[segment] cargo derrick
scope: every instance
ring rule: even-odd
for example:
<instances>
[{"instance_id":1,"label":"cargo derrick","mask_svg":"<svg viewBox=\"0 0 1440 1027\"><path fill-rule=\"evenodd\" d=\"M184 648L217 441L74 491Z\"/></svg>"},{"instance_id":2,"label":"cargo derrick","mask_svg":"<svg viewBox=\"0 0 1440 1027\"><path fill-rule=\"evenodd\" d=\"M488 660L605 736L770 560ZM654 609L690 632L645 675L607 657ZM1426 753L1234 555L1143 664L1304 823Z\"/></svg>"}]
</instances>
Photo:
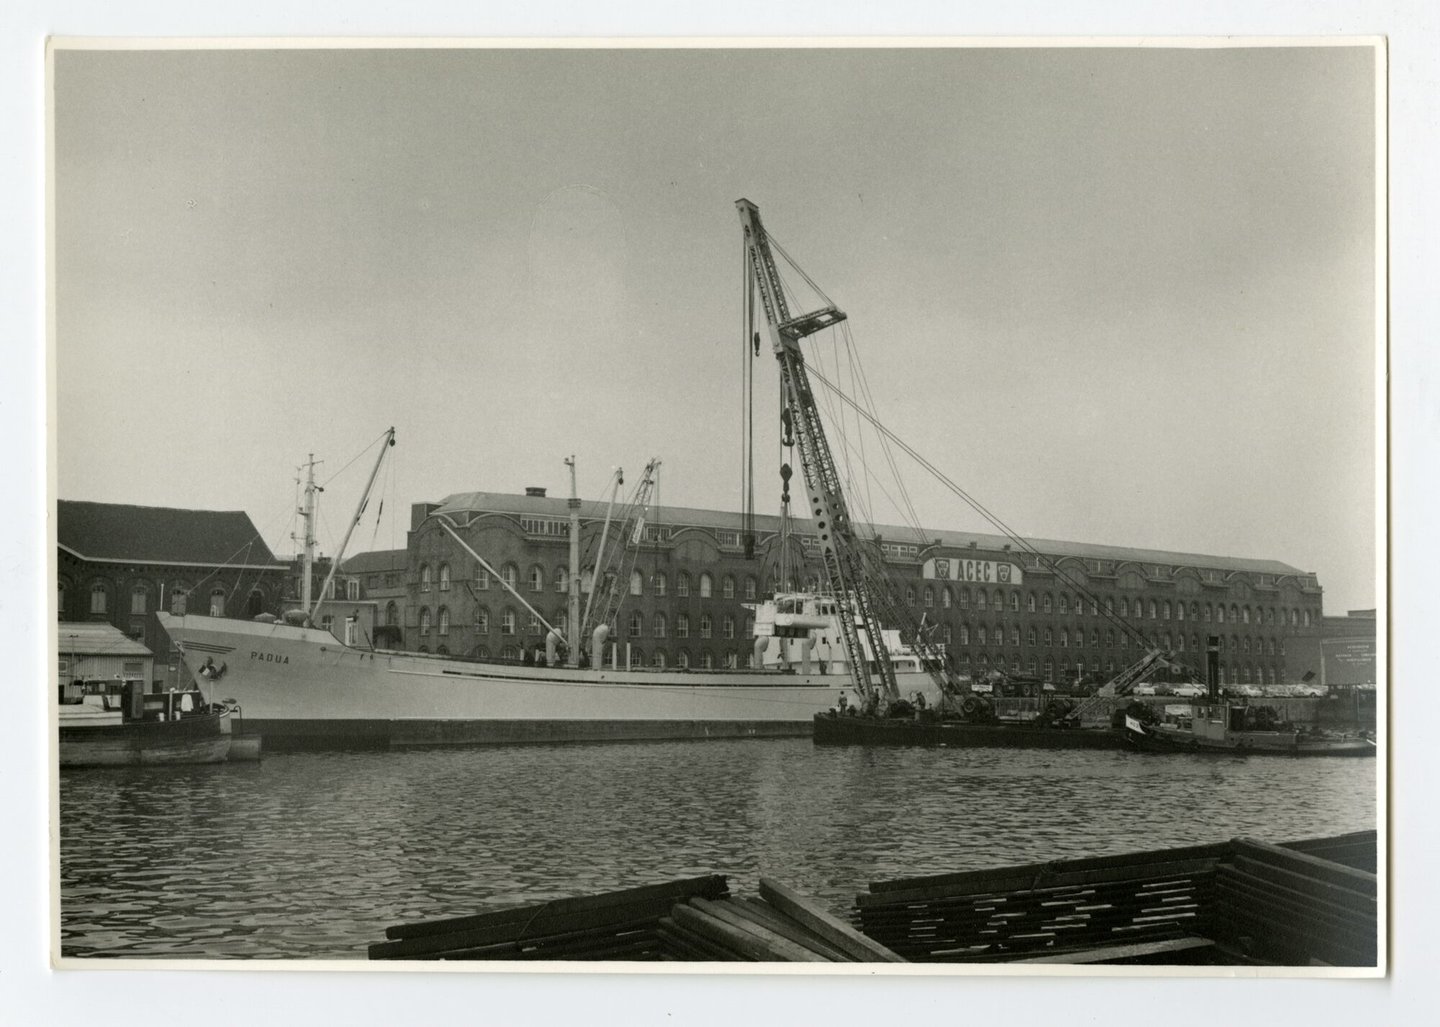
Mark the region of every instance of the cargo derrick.
<instances>
[{"instance_id":1,"label":"cargo derrick","mask_svg":"<svg viewBox=\"0 0 1440 1027\"><path fill-rule=\"evenodd\" d=\"M764 309L771 345L779 363L782 403L799 446L802 469L823 565L837 604L837 616L854 686L868 705L887 706L900 698L894 670L885 646L877 610L878 602L870 583L799 345L803 338L843 321L846 315L832 305L793 317L790 312L757 207L743 198L737 202L743 229L751 291L758 289ZM874 673L859 635L861 627L870 642Z\"/></svg>"}]
</instances>

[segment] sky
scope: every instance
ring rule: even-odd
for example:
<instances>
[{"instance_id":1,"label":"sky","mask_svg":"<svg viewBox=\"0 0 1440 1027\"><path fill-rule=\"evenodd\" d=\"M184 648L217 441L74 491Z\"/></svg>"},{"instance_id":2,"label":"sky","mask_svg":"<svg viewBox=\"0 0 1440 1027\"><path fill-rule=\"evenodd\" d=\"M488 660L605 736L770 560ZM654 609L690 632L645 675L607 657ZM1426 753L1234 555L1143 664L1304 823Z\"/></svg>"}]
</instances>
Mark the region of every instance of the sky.
<instances>
[{"instance_id":1,"label":"sky","mask_svg":"<svg viewBox=\"0 0 1440 1027\"><path fill-rule=\"evenodd\" d=\"M386 516L363 522L350 551L403 546L411 503L469 490L568 492L564 456L576 454L581 495L600 499L612 467L661 458L662 503L737 510L741 492L741 232L733 200L753 199L772 234L843 311L881 421L1025 536L1283 561L1320 577L1328 613L1375 606L1376 293L1375 54L1367 47L1273 48L165 51L61 51L55 56L55 444L58 498L247 511L277 554L293 552L295 469L311 451L323 462L322 547L333 551L386 426L399 437L380 481ZM758 509L774 513L779 494L775 367L756 363ZM902 457L905 487L927 527L991 531L991 527ZM816 337L817 368L833 378L835 337ZM876 489L866 511L885 524L903 521Z\"/></svg>"}]
</instances>

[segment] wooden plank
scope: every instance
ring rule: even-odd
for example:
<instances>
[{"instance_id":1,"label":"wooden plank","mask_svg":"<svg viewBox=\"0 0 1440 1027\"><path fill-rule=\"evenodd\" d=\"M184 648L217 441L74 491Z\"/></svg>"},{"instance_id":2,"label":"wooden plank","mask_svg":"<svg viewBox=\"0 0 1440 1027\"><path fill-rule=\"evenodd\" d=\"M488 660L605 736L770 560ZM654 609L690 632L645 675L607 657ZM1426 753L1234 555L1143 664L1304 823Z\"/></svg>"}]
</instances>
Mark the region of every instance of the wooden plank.
<instances>
[{"instance_id":1,"label":"wooden plank","mask_svg":"<svg viewBox=\"0 0 1440 1027\"><path fill-rule=\"evenodd\" d=\"M1139 866L1133 865L1076 870L1053 869L1042 875L1009 872L1002 876L993 874L980 878L919 887L907 890L891 888L884 891L858 895L855 902L862 908L885 905L967 899L996 895L1055 893L1065 890L1103 885L1140 885L1148 882L1185 884L1213 871L1219 859L1203 858Z\"/></svg>"},{"instance_id":2,"label":"wooden plank","mask_svg":"<svg viewBox=\"0 0 1440 1027\"><path fill-rule=\"evenodd\" d=\"M1017 963L1054 964L1096 964L1118 962L1134 959L1215 949L1215 942L1208 938L1194 936L1190 937L1105 946L1064 953L1018 959Z\"/></svg>"},{"instance_id":3,"label":"wooden plank","mask_svg":"<svg viewBox=\"0 0 1440 1027\"><path fill-rule=\"evenodd\" d=\"M735 896L728 901L733 909L742 915L748 916L778 933L834 962L854 962L854 958L794 921L790 920L758 898L750 896Z\"/></svg>"},{"instance_id":4,"label":"wooden plank","mask_svg":"<svg viewBox=\"0 0 1440 1027\"><path fill-rule=\"evenodd\" d=\"M668 898L679 902L693 895L714 899L729 891L725 875L705 875L700 877L689 878L617 891L552 900L543 903L519 906L476 914L401 924L386 928L386 938L394 940L444 934L514 923L524 923L539 912L552 917Z\"/></svg>"},{"instance_id":5,"label":"wooden plank","mask_svg":"<svg viewBox=\"0 0 1440 1027\"><path fill-rule=\"evenodd\" d=\"M666 943L674 946L676 950L685 954L687 961L728 962L744 961L743 957L677 925L671 917L664 917L659 923L658 930Z\"/></svg>"},{"instance_id":6,"label":"wooden plank","mask_svg":"<svg viewBox=\"0 0 1440 1027\"><path fill-rule=\"evenodd\" d=\"M762 876L759 881L761 897L785 915L795 920L824 939L862 962L904 962L903 958L889 949L865 936L818 905L775 881Z\"/></svg>"},{"instance_id":7,"label":"wooden plank","mask_svg":"<svg viewBox=\"0 0 1440 1027\"><path fill-rule=\"evenodd\" d=\"M417 958L432 953L453 949L472 948L598 928L613 928L617 925L646 920L652 921L669 911L674 902L669 896L640 902L548 916L549 906L535 907L535 914L525 921L439 934L434 934L369 945L369 956L373 959Z\"/></svg>"},{"instance_id":8,"label":"wooden plank","mask_svg":"<svg viewBox=\"0 0 1440 1027\"><path fill-rule=\"evenodd\" d=\"M1376 961L1375 942L1355 944L1343 939L1332 937L1320 938L1303 928L1273 921L1253 912L1248 907L1236 905L1227 911L1227 915L1237 936L1248 936L1264 950L1274 953L1278 951L1294 956L1294 965L1303 965L1314 955L1334 965L1341 966L1374 966Z\"/></svg>"},{"instance_id":9,"label":"wooden plank","mask_svg":"<svg viewBox=\"0 0 1440 1027\"><path fill-rule=\"evenodd\" d=\"M1268 884L1250 882L1238 877L1226 879L1222 884L1222 914L1228 913L1231 905L1238 904L1255 913L1262 913L1290 925L1304 925L1315 931L1340 931L1361 933L1373 937L1377 932L1376 918L1355 914L1338 907L1315 904L1296 894L1283 892Z\"/></svg>"},{"instance_id":10,"label":"wooden plank","mask_svg":"<svg viewBox=\"0 0 1440 1027\"><path fill-rule=\"evenodd\" d=\"M1237 838L1235 842L1235 855L1248 857L1257 861L1270 863L1328 883L1374 897L1377 893L1376 875L1303 853L1247 838Z\"/></svg>"},{"instance_id":11,"label":"wooden plank","mask_svg":"<svg viewBox=\"0 0 1440 1027\"><path fill-rule=\"evenodd\" d=\"M1233 870L1307 896L1316 901L1343 907L1375 917L1378 905L1376 897L1349 888L1335 885L1311 876L1265 862L1237 855Z\"/></svg>"},{"instance_id":12,"label":"wooden plank","mask_svg":"<svg viewBox=\"0 0 1440 1027\"><path fill-rule=\"evenodd\" d=\"M702 899L691 899L688 906L708 914L736 928L755 935L788 962L830 962L827 957L736 911L728 901L710 901Z\"/></svg>"},{"instance_id":13,"label":"wooden plank","mask_svg":"<svg viewBox=\"0 0 1440 1027\"><path fill-rule=\"evenodd\" d=\"M930 888L964 887L983 885L986 881L1013 878L1050 880L1054 875L1190 862L1212 863L1229 854L1230 843L1211 844L1037 863L1006 867L948 873L869 883L870 893L921 891ZM1010 890L1004 888L990 890Z\"/></svg>"},{"instance_id":14,"label":"wooden plank","mask_svg":"<svg viewBox=\"0 0 1440 1027\"><path fill-rule=\"evenodd\" d=\"M688 905L676 905L670 914L677 926L705 938L714 944L752 960L764 962L792 962L789 953L799 947L788 944L782 949L748 931L736 927L712 915Z\"/></svg>"}]
</instances>

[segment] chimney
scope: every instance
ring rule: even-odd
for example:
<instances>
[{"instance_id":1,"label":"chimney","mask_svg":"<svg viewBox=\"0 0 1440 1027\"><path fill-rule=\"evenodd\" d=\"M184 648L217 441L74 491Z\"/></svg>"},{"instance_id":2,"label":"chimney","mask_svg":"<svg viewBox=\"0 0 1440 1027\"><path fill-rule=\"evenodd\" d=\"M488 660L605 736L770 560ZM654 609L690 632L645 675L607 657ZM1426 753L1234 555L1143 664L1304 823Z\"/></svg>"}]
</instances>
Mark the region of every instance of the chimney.
<instances>
[{"instance_id":1,"label":"chimney","mask_svg":"<svg viewBox=\"0 0 1440 1027\"><path fill-rule=\"evenodd\" d=\"M525 495L528 497L545 498L547 490L545 487L539 487L531 486L525 488Z\"/></svg>"}]
</instances>

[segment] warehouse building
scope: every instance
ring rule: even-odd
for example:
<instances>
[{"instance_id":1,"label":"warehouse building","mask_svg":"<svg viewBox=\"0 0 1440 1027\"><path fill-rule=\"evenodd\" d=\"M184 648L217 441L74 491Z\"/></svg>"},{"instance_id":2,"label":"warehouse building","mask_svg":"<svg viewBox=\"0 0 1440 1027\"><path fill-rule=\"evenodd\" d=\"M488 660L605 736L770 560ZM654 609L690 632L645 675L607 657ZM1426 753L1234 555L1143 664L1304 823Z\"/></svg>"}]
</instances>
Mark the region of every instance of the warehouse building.
<instances>
[{"instance_id":1,"label":"warehouse building","mask_svg":"<svg viewBox=\"0 0 1440 1027\"><path fill-rule=\"evenodd\" d=\"M1290 659L1297 642L1320 635L1323 593L1315 575L1277 561L1178 553L1038 539L1027 540L1040 557L998 535L880 526L873 544L892 575L897 594L934 642L944 645L961 671L976 674L999 668L1063 683L1084 674L1110 674L1138 659L1142 644L1167 649L1199 673L1208 636L1219 636L1223 683L1276 684L1297 680L1306 672ZM544 625L497 582L431 515L445 515L472 549L563 634L567 628L569 501L530 488L525 495L469 492L414 506L406 550L354 557L357 596L369 596L368 581L376 581L378 629L409 650L516 660L543 644ZM659 667L745 666L750 661L751 605L778 589L804 588L819 582L815 538L804 520L783 540L779 517L756 517L753 553L747 556L743 518L735 513L667 506L650 512L637 545L628 547L618 571L620 604L610 615L613 639L629 647L631 661ZM588 598L607 504L581 501L582 592Z\"/></svg>"}]
</instances>

